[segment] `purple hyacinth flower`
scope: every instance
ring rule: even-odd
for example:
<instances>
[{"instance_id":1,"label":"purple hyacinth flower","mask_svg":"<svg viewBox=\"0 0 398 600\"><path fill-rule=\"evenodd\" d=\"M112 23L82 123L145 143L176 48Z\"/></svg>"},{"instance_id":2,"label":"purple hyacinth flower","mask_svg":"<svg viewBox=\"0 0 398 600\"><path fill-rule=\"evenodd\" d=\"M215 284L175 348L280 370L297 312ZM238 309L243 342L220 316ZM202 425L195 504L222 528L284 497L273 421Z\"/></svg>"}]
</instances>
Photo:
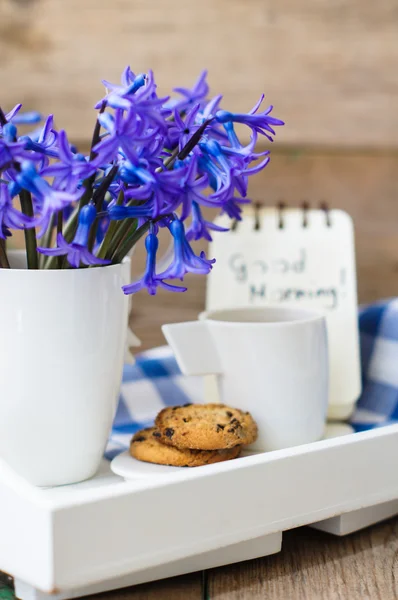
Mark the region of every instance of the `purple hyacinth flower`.
<instances>
[{"instance_id":1,"label":"purple hyacinth flower","mask_svg":"<svg viewBox=\"0 0 398 600\"><path fill-rule=\"evenodd\" d=\"M213 121L217 112L219 108L219 105L223 97L222 95L218 95L213 98L203 107L199 113L198 118L199 125L200 124L206 121Z\"/></svg>"},{"instance_id":2,"label":"purple hyacinth flower","mask_svg":"<svg viewBox=\"0 0 398 600\"><path fill-rule=\"evenodd\" d=\"M146 169L140 167L136 167L132 164L125 164L121 171L121 178L127 183L138 185L138 187L132 187L127 189L125 193L125 198L145 201L149 199L152 207L152 212L151 216L155 218L162 214L173 212L174 208L179 204L182 193L182 188L185 172L185 167L170 171L152 172Z\"/></svg>"},{"instance_id":3,"label":"purple hyacinth flower","mask_svg":"<svg viewBox=\"0 0 398 600\"><path fill-rule=\"evenodd\" d=\"M25 135L19 138L19 141L23 141L26 145L25 148L39 154L37 157L42 159L40 164L41 168L45 167L49 161L47 157L56 158L58 157L57 142L58 135L53 127L54 121L53 115L49 115L46 120L43 127L39 131L34 134L29 135ZM34 153L31 157L36 155ZM39 157L41 153L43 156Z\"/></svg>"},{"instance_id":4,"label":"purple hyacinth flower","mask_svg":"<svg viewBox=\"0 0 398 600\"><path fill-rule=\"evenodd\" d=\"M174 91L182 96L181 100L176 99L172 99L168 102L167 107L179 110L181 111L186 110L195 104L203 102L206 98L209 91L209 87L206 80L207 76L207 70L203 70L192 88L177 87L172 90Z\"/></svg>"},{"instance_id":5,"label":"purple hyacinth flower","mask_svg":"<svg viewBox=\"0 0 398 600\"><path fill-rule=\"evenodd\" d=\"M221 214L227 214L229 218L238 220L238 221L242 220L241 214L242 212L241 204L247 204L251 203L251 199L236 197L230 197L223 203Z\"/></svg>"},{"instance_id":6,"label":"purple hyacinth flower","mask_svg":"<svg viewBox=\"0 0 398 600\"><path fill-rule=\"evenodd\" d=\"M9 228L22 230L23 229L34 226L34 220L30 217L26 216L15 208L14 208L8 186L6 183L0 183L0 238L4 239L10 235Z\"/></svg>"},{"instance_id":7,"label":"purple hyacinth flower","mask_svg":"<svg viewBox=\"0 0 398 600\"><path fill-rule=\"evenodd\" d=\"M235 156L244 159L247 164L263 156L268 156L270 153L269 149L259 153L253 152L257 143L258 138L257 131L252 131L251 140L247 146L242 145L236 133L232 121L224 124L230 146L221 145L222 152L228 156Z\"/></svg>"},{"instance_id":8,"label":"purple hyacinth flower","mask_svg":"<svg viewBox=\"0 0 398 600\"><path fill-rule=\"evenodd\" d=\"M46 120L43 127L35 135L23 136L18 141L24 141L26 145L26 149L34 151L53 158L58 158L58 152L56 147L57 141L57 133L53 128L53 115L49 115Z\"/></svg>"},{"instance_id":9,"label":"purple hyacinth flower","mask_svg":"<svg viewBox=\"0 0 398 600\"><path fill-rule=\"evenodd\" d=\"M243 196L247 195L248 176L258 172L264 168L269 162L268 150L265 152L266 156L264 160L253 167L247 167L250 163L264 154L251 153L253 142L256 142L256 133L248 147L243 147L238 140L234 141L234 148L223 146L216 140L210 139L199 144L205 156L202 160L202 167L209 172L209 179L211 183L215 183L214 192L210 197L211 200L223 202L223 198L227 198L232 197L235 189Z\"/></svg>"},{"instance_id":10,"label":"purple hyacinth flower","mask_svg":"<svg viewBox=\"0 0 398 600\"><path fill-rule=\"evenodd\" d=\"M132 163L136 164L139 158L135 147L136 143L149 142L156 135L156 131L146 129L143 121L139 119L135 110L132 108L125 113L122 109L117 109L114 115L107 113L100 114L98 118L102 126L109 133L99 143L94 146L93 150L97 155L93 162L97 167L111 162L117 158L120 151Z\"/></svg>"},{"instance_id":11,"label":"purple hyacinth flower","mask_svg":"<svg viewBox=\"0 0 398 600\"><path fill-rule=\"evenodd\" d=\"M131 97L136 93L138 89L145 85L146 79L146 75L144 74L135 75L128 66L123 72L121 80L122 85L116 85L104 80L102 82L108 91L107 95L95 105L95 108L100 108L105 100L107 105L113 108L128 109L131 105L132 99Z\"/></svg>"},{"instance_id":12,"label":"purple hyacinth flower","mask_svg":"<svg viewBox=\"0 0 398 600\"><path fill-rule=\"evenodd\" d=\"M281 126L285 123L279 119L269 116L273 108L272 104L265 110L260 113L256 114L264 98L263 94L257 103L250 112L246 114L238 113L233 113L222 110L217 111L215 118L218 123L236 122L241 123L246 125L255 131L266 137L271 141L273 141L272 137L268 134L276 135L272 126Z\"/></svg>"},{"instance_id":13,"label":"purple hyacinth flower","mask_svg":"<svg viewBox=\"0 0 398 600\"><path fill-rule=\"evenodd\" d=\"M4 138L0 138L0 170L11 165L15 161L20 162L18 161L30 158L30 156L25 150L25 144L20 142L6 142Z\"/></svg>"},{"instance_id":14,"label":"purple hyacinth flower","mask_svg":"<svg viewBox=\"0 0 398 600\"><path fill-rule=\"evenodd\" d=\"M149 218L153 213L154 208L153 204L149 201L143 205L137 206L123 206L115 205L111 206L108 210L109 218L116 221L121 220L128 218L143 218L141 217Z\"/></svg>"},{"instance_id":15,"label":"purple hyacinth flower","mask_svg":"<svg viewBox=\"0 0 398 600\"><path fill-rule=\"evenodd\" d=\"M56 190L44 179L39 175L34 166L30 161L24 161L21 166L21 170L16 176L16 182L20 187L31 192L35 209L42 213L36 220L36 225L42 225L42 232L44 233L52 213L62 210L71 203L79 200L84 192L83 189L76 189L72 192Z\"/></svg>"},{"instance_id":16,"label":"purple hyacinth flower","mask_svg":"<svg viewBox=\"0 0 398 600\"><path fill-rule=\"evenodd\" d=\"M170 126L168 133L168 138L172 148L178 143L180 151L185 146L193 134L199 129L200 125L196 123L196 118L201 105L195 104L185 117L184 121L177 110L174 111L174 121Z\"/></svg>"},{"instance_id":17,"label":"purple hyacinth flower","mask_svg":"<svg viewBox=\"0 0 398 600\"><path fill-rule=\"evenodd\" d=\"M170 231L174 239L174 257L173 261L169 267L158 276L164 279L183 279L186 273L207 274L209 273L215 260L206 259L205 253L201 252L200 256L195 255L186 237L183 223L176 218L169 226Z\"/></svg>"},{"instance_id":18,"label":"purple hyacinth flower","mask_svg":"<svg viewBox=\"0 0 398 600\"><path fill-rule=\"evenodd\" d=\"M222 201L213 198L202 194L201 191L207 188L209 184L209 178L207 174L199 173L198 160L193 156L188 164L184 181L184 185L182 188L182 194L179 199L182 205L181 216L181 220L185 221L191 213L193 202L195 202L200 205L215 208L222 206Z\"/></svg>"},{"instance_id":19,"label":"purple hyacinth flower","mask_svg":"<svg viewBox=\"0 0 398 600\"><path fill-rule=\"evenodd\" d=\"M31 111L19 114L20 109L22 108L22 104L17 104L12 110L5 115L6 121L16 124L34 124L38 123L43 119L40 113L36 111ZM0 132L2 132L2 127L0 124Z\"/></svg>"},{"instance_id":20,"label":"purple hyacinth flower","mask_svg":"<svg viewBox=\"0 0 398 600\"><path fill-rule=\"evenodd\" d=\"M170 291L179 292L185 292L187 288L171 285L164 282L162 275L156 275L156 256L159 243L155 233L151 231L146 238L145 242L145 246L147 253L146 269L144 274L140 280L132 283L123 287L124 294L133 294L146 287L150 295L155 295L158 287L161 287Z\"/></svg>"},{"instance_id":21,"label":"purple hyacinth flower","mask_svg":"<svg viewBox=\"0 0 398 600\"><path fill-rule=\"evenodd\" d=\"M52 176L56 177L56 187L59 188L71 181L77 181L86 179L96 171L96 167L90 164L82 154L74 153L72 151L65 131L61 130L58 135L58 155L60 162L54 163L42 169L41 176Z\"/></svg>"},{"instance_id":22,"label":"purple hyacinth flower","mask_svg":"<svg viewBox=\"0 0 398 600\"><path fill-rule=\"evenodd\" d=\"M16 141L16 137L17 131L15 125L8 123L3 126L2 133L4 137L0 137L0 169L8 168L14 162L19 162L31 158L30 152L26 151L24 142Z\"/></svg>"},{"instance_id":23,"label":"purple hyacinth flower","mask_svg":"<svg viewBox=\"0 0 398 600\"><path fill-rule=\"evenodd\" d=\"M71 266L78 268L81 263L87 266L94 265L109 265L111 261L96 257L87 247L89 238L90 229L96 217L97 212L94 206L90 204L83 207L79 213L78 226L73 242L69 243L66 241L62 233L58 233L57 238L57 248L47 248L39 247L38 251L47 256L59 256L66 255L67 259Z\"/></svg>"},{"instance_id":24,"label":"purple hyacinth flower","mask_svg":"<svg viewBox=\"0 0 398 600\"><path fill-rule=\"evenodd\" d=\"M214 231L225 232L229 229L217 225L204 219L201 210L199 206L196 202L192 202L192 221L188 230L187 229L186 238L189 241L202 239L202 238L212 242L212 237L209 231Z\"/></svg>"},{"instance_id":25,"label":"purple hyacinth flower","mask_svg":"<svg viewBox=\"0 0 398 600\"><path fill-rule=\"evenodd\" d=\"M232 172L234 167L238 161L238 157L233 163L224 153L220 144L215 139L210 139L199 143L199 147L203 154L199 160L199 166L201 170L208 173L210 186L214 189L214 193L212 197L215 201L217 197L222 196L229 195L233 192L234 186L232 179ZM242 169L244 164L240 159L240 165Z\"/></svg>"}]
</instances>

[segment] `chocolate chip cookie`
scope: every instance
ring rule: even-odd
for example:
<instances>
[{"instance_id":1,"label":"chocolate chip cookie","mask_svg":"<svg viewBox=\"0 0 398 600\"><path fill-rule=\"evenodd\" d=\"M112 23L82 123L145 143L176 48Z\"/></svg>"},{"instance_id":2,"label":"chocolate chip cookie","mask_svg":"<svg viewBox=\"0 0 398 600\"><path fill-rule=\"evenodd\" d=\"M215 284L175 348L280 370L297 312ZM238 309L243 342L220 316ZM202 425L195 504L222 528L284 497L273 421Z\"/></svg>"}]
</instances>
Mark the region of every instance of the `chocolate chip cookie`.
<instances>
[{"instance_id":1,"label":"chocolate chip cookie","mask_svg":"<svg viewBox=\"0 0 398 600\"><path fill-rule=\"evenodd\" d=\"M207 450L201 450L179 449L172 446L162 444L159 440L159 433L156 428L147 428L136 433L133 437L130 444L130 454L135 458L141 461L164 465L184 467L193 467L220 462L235 458L240 455L241 447L237 446L230 449L209 451Z\"/></svg>"},{"instance_id":2,"label":"chocolate chip cookie","mask_svg":"<svg viewBox=\"0 0 398 600\"><path fill-rule=\"evenodd\" d=\"M159 439L162 443L182 449L220 450L253 443L257 437L257 425L249 413L220 404L193 404L189 405L165 408L157 416L155 424L159 434Z\"/></svg>"}]
</instances>

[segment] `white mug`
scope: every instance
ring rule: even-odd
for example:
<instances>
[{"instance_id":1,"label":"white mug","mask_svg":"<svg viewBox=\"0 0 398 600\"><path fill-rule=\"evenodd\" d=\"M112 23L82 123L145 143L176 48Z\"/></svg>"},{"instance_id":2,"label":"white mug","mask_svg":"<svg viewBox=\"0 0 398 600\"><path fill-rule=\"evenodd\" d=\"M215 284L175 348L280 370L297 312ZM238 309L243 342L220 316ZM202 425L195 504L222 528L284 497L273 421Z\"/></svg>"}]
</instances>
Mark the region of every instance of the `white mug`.
<instances>
[{"instance_id":1,"label":"white mug","mask_svg":"<svg viewBox=\"0 0 398 600\"><path fill-rule=\"evenodd\" d=\"M187 375L217 374L221 401L233 407L250 412L257 423L259 434L251 449L261 451L277 450L319 440L323 436L328 404L328 360L326 322L322 315L307 310L283 307L263 307L209 311L200 315L198 321L164 325L162 329L167 340L174 352L181 371Z\"/></svg>"}]
</instances>

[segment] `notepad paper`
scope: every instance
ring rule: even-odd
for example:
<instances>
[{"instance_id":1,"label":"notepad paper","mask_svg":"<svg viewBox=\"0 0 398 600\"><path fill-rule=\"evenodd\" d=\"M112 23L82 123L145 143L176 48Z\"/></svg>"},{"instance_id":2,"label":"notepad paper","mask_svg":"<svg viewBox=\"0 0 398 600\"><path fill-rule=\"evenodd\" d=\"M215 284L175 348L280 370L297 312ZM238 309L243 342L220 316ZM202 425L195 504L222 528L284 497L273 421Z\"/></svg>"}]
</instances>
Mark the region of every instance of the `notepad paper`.
<instances>
[{"instance_id":1,"label":"notepad paper","mask_svg":"<svg viewBox=\"0 0 398 600\"><path fill-rule=\"evenodd\" d=\"M206 306L208 310L223 308L285 304L322 311L326 315L328 330L330 366L329 419L345 419L350 415L360 394L361 389L355 260L353 223L348 214L337 209L326 213L322 210L287 209L282 212L275 208L263 208L256 216L253 209L246 210L244 217L234 230L215 235L208 254L217 257L217 262L208 278ZM227 221L222 217L215 222L228 226Z\"/></svg>"}]
</instances>

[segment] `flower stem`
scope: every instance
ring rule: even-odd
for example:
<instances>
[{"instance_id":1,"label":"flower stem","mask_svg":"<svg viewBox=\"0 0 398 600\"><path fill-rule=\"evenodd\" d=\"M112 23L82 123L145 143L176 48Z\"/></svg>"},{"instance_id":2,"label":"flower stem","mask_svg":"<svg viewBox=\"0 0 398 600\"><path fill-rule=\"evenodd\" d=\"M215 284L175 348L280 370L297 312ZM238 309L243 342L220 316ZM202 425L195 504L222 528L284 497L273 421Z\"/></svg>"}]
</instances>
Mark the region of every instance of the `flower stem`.
<instances>
[{"instance_id":1,"label":"flower stem","mask_svg":"<svg viewBox=\"0 0 398 600\"><path fill-rule=\"evenodd\" d=\"M55 214L53 213L50 218L50 220L46 231L43 237L43 240L41 245L45 248L49 248L51 243L54 225L55 223ZM39 268L45 268L45 266L48 261L47 257L42 253L39 258Z\"/></svg>"},{"instance_id":2,"label":"flower stem","mask_svg":"<svg viewBox=\"0 0 398 600\"><path fill-rule=\"evenodd\" d=\"M38 261L37 244L36 233L35 228L26 228L24 231L26 248L27 260L27 264L29 269L39 269ZM34 215L32 200L30 192L26 190L22 189L20 193L20 197L21 207L22 211L26 216L33 217Z\"/></svg>"},{"instance_id":3,"label":"flower stem","mask_svg":"<svg viewBox=\"0 0 398 600\"><path fill-rule=\"evenodd\" d=\"M6 252L6 244L4 239L0 239L0 268L10 268L10 266Z\"/></svg>"},{"instance_id":4,"label":"flower stem","mask_svg":"<svg viewBox=\"0 0 398 600\"><path fill-rule=\"evenodd\" d=\"M93 133L90 152L90 156L89 160L91 161L97 156L95 152L94 153L93 148L100 140L100 135L101 125L98 119L97 117L97 119ZM103 113L106 107L107 103L105 99L102 103L101 108L100 106L99 114Z\"/></svg>"},{"instance_id":5,"label":"flower stem","mask_svg":"<svg viewBox=\"0 0 398 600\"><path fill-rule=\"evenodd\" d=\"M96 206L97 210L100 210L102 203L109 188L118 170L118 165L113 165L106 176L104 178L99 186L95 191L92 198L92 203Z\"/></svg>"},{"instance_id":6,"label":"flower stem","mask_svg":"<svg viewBox=\"0 0 398 600\"><path fill-rule=\"evenodd\" d=\"M106 257L108 259L112 259L112 258L121 244L122 244L128 235L133 233L136 231L138 222L136 218L127 218L119 225L116 233L110 243Z\"/></svg>"},{"instance_id":7,"label":"flower stem","mask_svg":"<svg viewBox=\"0 0 398 600\"><path fill-rule=\"evenodd\" d=\"M111 221L108 227L107 231L97 254L98 258L105 258L107 254L107 251L116 231L118 227L117 221ZM124 199L124 190L121 190L117 200L116 205L123 205Z\"/></svg>"},{"instance_id":8,"label":"flower stem","mask_svg":"<svg viewBox=\"0 0 398 600\"><path fill-rule=\"evenodd\" d=\"M167 169L171 167L174 163L179 153L179 150L178 145L173 151L168 158L164 160L163 167ZM155 170L158 172L158 170L163 170L162 167L157 167L159 168Z\"/></svg>"},{"instance_id":9,"label":"flower stem","mask_svg":"<svg viewBox=\"0 0 398 600\"><path fill-rule=\"evenodd\" d=\"M112 260L112 263L115 264L121 263L123 259L134 246L138 241L149 229L151 225L162 219L173 216L170 213L165 215L161 215L145 223L137 229L130 235L124 239L118 248Z\"/></svg>"},{"instance_id":10,"label":"flower stem","mask_svg":"<svg viewBox=\"0 0 398 600\"><path fill-rule=\"evenodd\" d=\"M117 228L113 237L109 245L108 251L106 257L107 259L111 259L114 254L121 243L125 240L127 235L134 232L137 228L138 220L134 217L129 218L125 218L122 222L118 223ZM142 202L131 199L127 204L128 207L142 204Z\"/></svg>"},{"instance_id":11,"label":"flower stem","mask_svg":"<svg viewBox=\"0 0 398 600\"><path fill-rule=\"evenodd\" d=\"M137 242L149 229L151 223L152 222L148 221L136 230L132 234L124 239L118 248L112 260L112 263L115 264L121 263L123 259L134 246Z\"/></svg>"},{"instance_id":12,"label":"flower stem","mask_svg":"<svg viewBox=\"0 0 398 600\"><path fill-rule=\"evenodd\" d=\"M63 214L62 210L59 210L57 216L57 236L63 232ZM62 269L63 264L63 260L67 257L60 256L55 258L59 259L55 262L57 262L57 267L58 269Z\"/></svg>"}]
</instances>

